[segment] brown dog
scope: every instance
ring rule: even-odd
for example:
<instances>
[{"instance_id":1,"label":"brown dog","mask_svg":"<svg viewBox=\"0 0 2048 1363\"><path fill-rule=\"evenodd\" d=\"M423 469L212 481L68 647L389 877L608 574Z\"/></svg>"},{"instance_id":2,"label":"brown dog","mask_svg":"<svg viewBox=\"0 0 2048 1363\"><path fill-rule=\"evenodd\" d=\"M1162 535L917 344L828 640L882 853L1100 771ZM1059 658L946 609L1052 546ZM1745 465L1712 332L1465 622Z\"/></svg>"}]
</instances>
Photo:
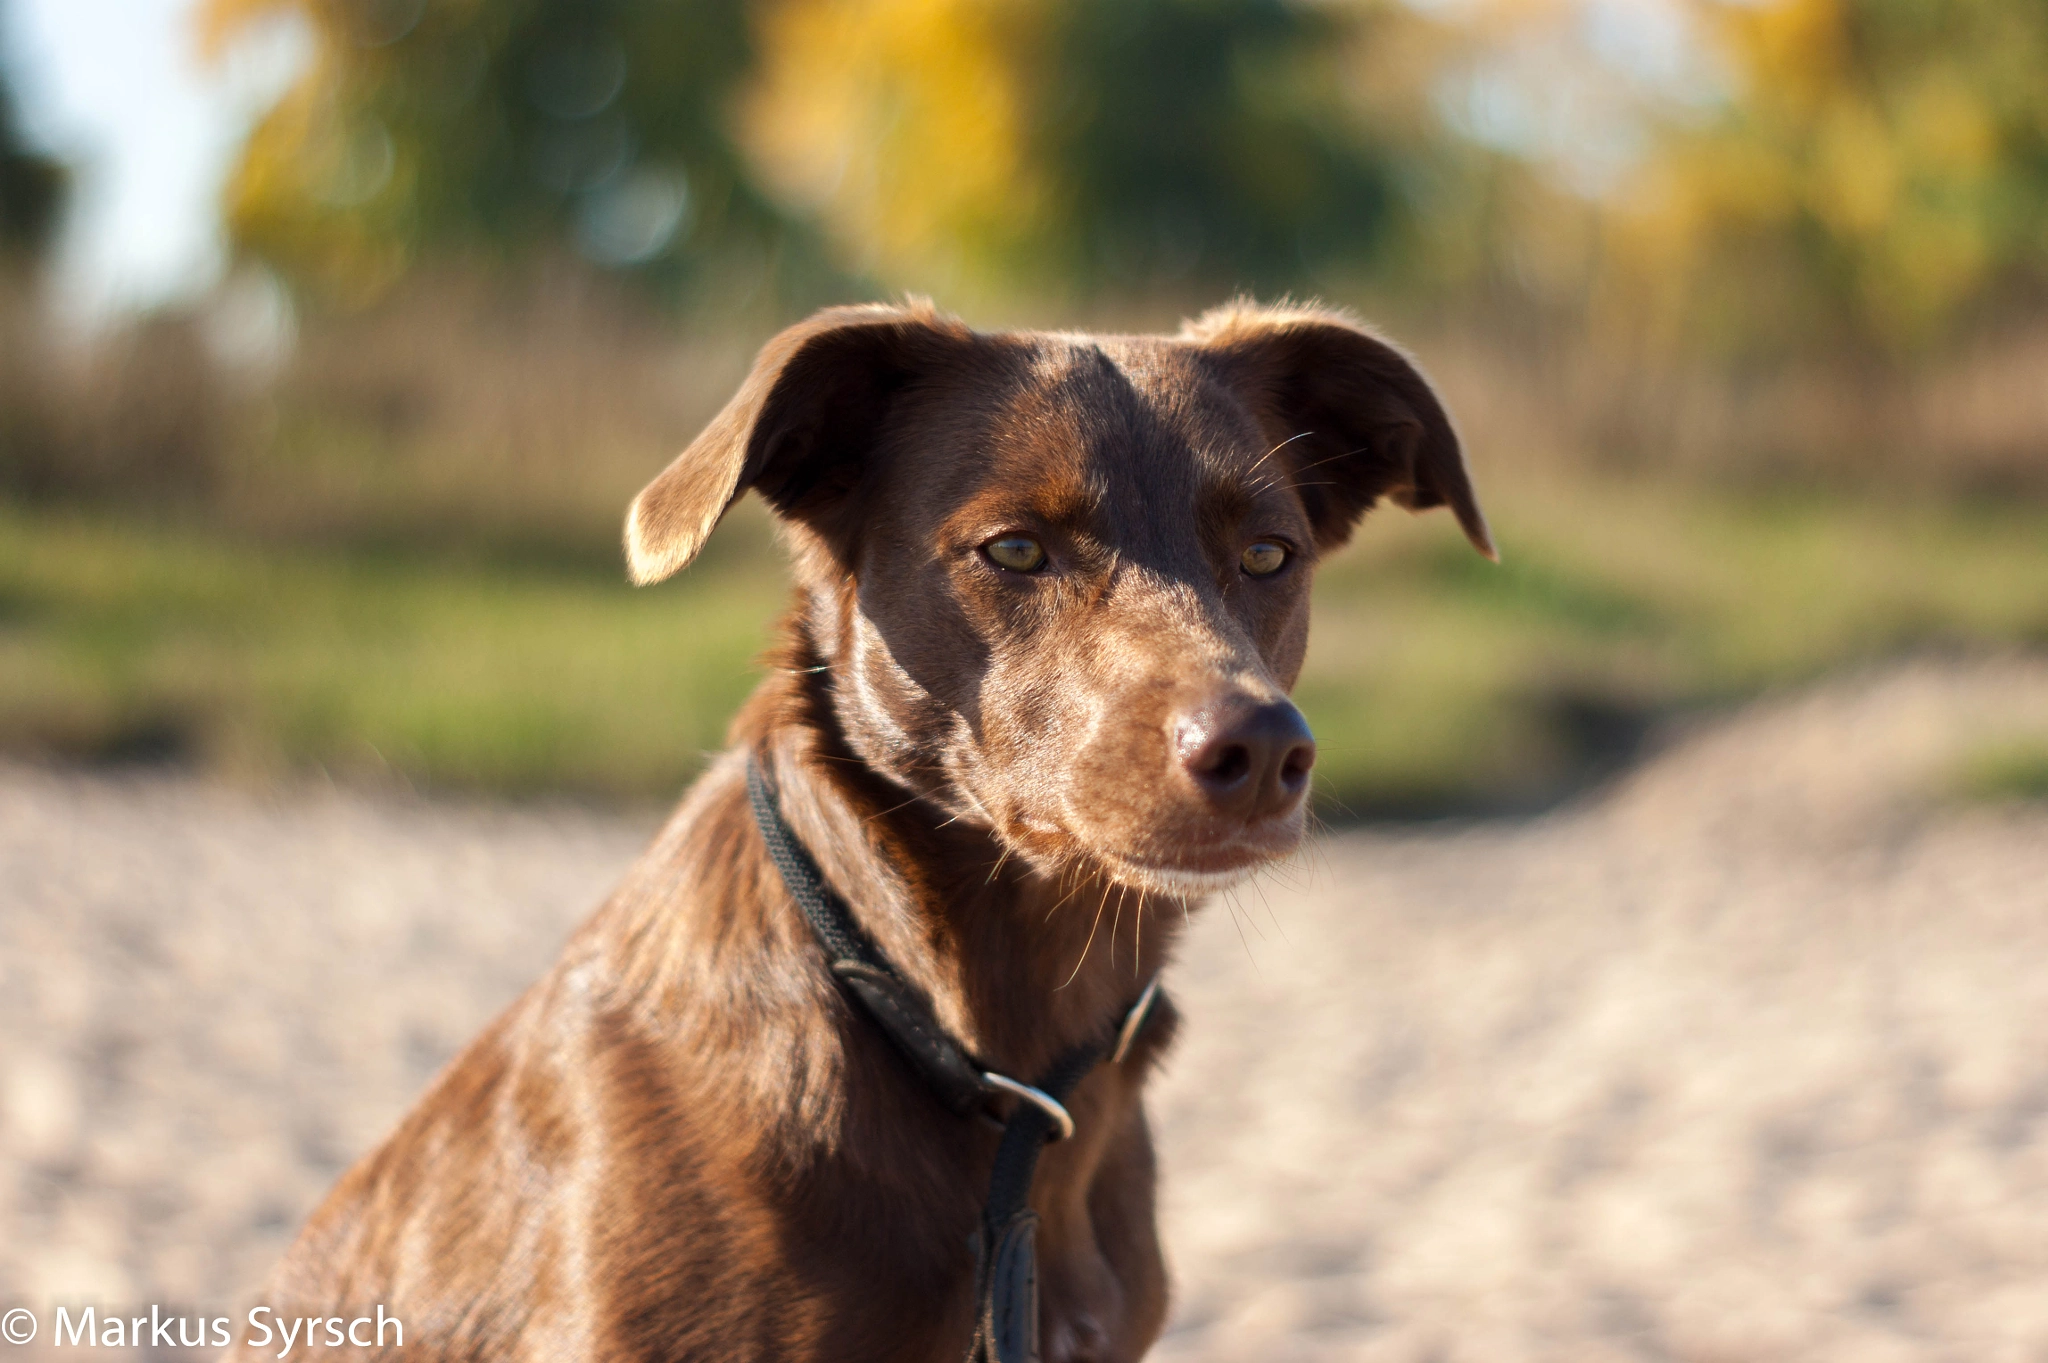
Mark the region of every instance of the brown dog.
<instances>
[{"instance_id":1,"label":"brown dog","mask_svg":"<svg viewBox=\"0 0 2048 1363\"><path fill-rule=\"evenodd\" d=\"M733 725L733 750L715 764L558 965L455 1061L390 1139L348 1173L303 1230L265 1298L274 1319L396 1317L406 1359L959 1359L976 1333L978 1220L999 1138L988 1122L950 1112L840 983L765 848L747 793L750 757L773 783L785 821L875 946L978 1064L1027 1078L1106 1033L1169 955L1188 901L1289 852L1301 838L1313 742L1286 694L1304 657L1311 569L1382 496L1414 509L1448 504L1477 548L1493 553L1449 423L1433 392L1400 352L1332 312L1239 305L1212 312L1171 338L977 333L919 304L830 309L776 337L727 409L634 502L626 532L633 577L651 583L685 566L735 497L755 489L784 523L799 591L770 673ZM1158 1335L1168 1297L1153 1216L1153 1159L1139 1088L1171 1030L1156 1017L1128 1056L1089 1069L1068 1098L1075 1134L1045 1148L1032 1185L1042 1353L1051 1360L1136 1359Z\"/></svg>"}]
</instances>

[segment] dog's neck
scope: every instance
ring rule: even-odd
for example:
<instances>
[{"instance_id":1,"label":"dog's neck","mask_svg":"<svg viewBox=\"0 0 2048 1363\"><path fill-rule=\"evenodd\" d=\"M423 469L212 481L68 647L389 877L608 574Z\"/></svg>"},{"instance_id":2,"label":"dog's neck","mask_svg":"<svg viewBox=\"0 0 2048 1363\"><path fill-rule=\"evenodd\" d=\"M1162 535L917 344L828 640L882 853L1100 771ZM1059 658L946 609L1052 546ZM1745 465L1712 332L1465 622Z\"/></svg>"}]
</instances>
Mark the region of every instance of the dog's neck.
<instances>
[{"instance_id":1,"label":"dog's neck","mask_svg":"<svg viewBox=\"0 0 2048 1363\"><path fill-rule=\"evenodd\" d=\"M1122 886L1085 862L1049 873L1011 855L992 830L972 825L873 770L854 754L831 704L831 677L797 641L736 720L733 737L769 760L784 816L863 927L903 977L927 994L939 1019L984 1061L1028 1080L1073 1046L1102 1039L1166 962L1190 907L1186 901Z\"/></svg>"}]
</instances>

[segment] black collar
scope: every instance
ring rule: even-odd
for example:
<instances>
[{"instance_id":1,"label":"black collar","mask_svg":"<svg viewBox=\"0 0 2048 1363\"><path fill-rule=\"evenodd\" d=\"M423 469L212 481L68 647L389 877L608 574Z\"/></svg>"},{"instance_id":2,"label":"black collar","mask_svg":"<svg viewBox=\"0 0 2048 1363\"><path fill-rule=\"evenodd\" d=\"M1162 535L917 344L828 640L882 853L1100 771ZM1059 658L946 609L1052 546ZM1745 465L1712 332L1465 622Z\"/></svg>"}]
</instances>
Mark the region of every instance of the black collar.
<instances>
[{"instance_id":1,"label":"black collar","mask_svg":"<svg viewBox=\"0 0 2048 1363\"><path fill-rule=\"evenodd\" d=\"M784 818L759 756L749 756L747 783L753 813L769 854L829 960L829 969L848 995L884 1032L946 1108L961 1117L988 1110L994 1097L1006 1094L1019 1099L1004 1121L977 1244L977 1326L969 1358L1001 1363L1037 1363L1038 1317L1034 1243L1037 1218L1027 1207L1039 1152L1045 1143L1072 1135L1075 1125L1063 1102L1076 1084L1104 1058L1119 1064L1152 1016L1159 994L1156 976L1145 988L1112 1033L1067 1051L1032 1085L980 1065L946 1029L858 926L846 904L827 886L815 863Z\"/></svg>"}]
</instances>

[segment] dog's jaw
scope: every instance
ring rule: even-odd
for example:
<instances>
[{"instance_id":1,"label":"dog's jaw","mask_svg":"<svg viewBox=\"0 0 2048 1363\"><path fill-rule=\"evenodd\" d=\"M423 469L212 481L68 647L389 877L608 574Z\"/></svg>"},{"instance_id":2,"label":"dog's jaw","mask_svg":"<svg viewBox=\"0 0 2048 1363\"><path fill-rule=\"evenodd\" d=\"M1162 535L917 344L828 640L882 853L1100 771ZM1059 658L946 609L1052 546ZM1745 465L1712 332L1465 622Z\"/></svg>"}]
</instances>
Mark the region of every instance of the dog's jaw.
<instances>
[{"instance_id":1,"label":"dog's jaw","mask_svg":"<svg viewBox=\"0 0 2048 1363\"><path fill-rule=\"evenodd\" d=\"M1203 841L1201 856L1181 858L1121 849L1101 849L1094 854L1110 877L1133 888L1186 899L1197 899L1244 884L1266 868L1282 862L1299 850L1305 833L1305 808L1299 805L1290 813L1268 821L1263 835L1248 839Z\"/></svg>"},{"instance_id":2,"label":"dog's jaw","mask_svg":"<svg viewBox=\"0 0 2048 1363\"><path fill-rule=\"evenodd\" d=\"M1104 862L1106 870L1114 879L1135 889L1191 903L1231 889L1248 881L1262 869L1265 863L1254 863L1230 870L1205 871L1148 865L1126 858L1118 857Z\"/></svg>"}]
</instances>

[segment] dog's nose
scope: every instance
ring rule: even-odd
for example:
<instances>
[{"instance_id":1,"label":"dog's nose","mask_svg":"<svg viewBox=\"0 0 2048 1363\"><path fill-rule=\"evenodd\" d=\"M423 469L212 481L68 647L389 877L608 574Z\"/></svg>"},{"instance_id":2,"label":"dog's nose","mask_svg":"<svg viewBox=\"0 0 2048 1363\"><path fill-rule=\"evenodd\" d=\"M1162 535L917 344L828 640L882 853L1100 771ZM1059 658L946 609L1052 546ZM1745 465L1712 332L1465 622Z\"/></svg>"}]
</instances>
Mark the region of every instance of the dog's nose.
<instances>
[{"instance_id":1,"label":"dog's nose","mask_svg":"<svg viewBox=\"0 0 2048 1363\"><path fill-rule=\"evenodd\" d=\"M1298 708L1284 699L1263 703L1239 694L1211 698L1183 715L1176 726L1177 746L1182 765L1217 811L1249 819L1285 812L1304 795L1315 756L1314 738Z\"/></svg>"}]
</instances>

